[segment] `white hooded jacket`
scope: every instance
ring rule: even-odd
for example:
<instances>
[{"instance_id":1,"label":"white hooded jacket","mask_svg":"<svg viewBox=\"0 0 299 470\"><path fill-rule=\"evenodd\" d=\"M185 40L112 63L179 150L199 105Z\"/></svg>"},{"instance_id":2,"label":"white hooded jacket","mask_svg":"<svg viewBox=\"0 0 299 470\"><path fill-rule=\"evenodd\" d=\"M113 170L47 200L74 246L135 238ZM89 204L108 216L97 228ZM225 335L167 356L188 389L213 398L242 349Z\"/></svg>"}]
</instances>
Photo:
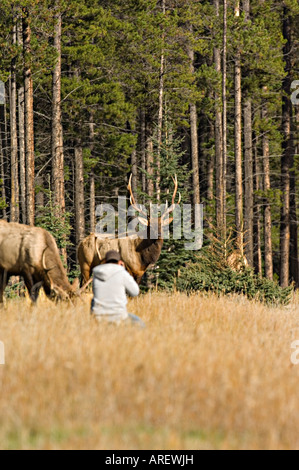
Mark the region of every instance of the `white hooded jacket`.
<instances>
[{"instance_id":1,"label":"white hooded jacket","mask_svg":"<svg viewBox=\"0 0 299 470\"><path fill-rule=\"evenodd\" d=\"M101 316L105 316L112 320L124 320L128 318L127 305L127 294L132 297L135 297L139 295L139 287L131 275L126 271L124 267L114 264L106 264L96 267L93 271L93 289L94 297L92 303L92 313L99 317Z\"/></svg>"}]
</instances>

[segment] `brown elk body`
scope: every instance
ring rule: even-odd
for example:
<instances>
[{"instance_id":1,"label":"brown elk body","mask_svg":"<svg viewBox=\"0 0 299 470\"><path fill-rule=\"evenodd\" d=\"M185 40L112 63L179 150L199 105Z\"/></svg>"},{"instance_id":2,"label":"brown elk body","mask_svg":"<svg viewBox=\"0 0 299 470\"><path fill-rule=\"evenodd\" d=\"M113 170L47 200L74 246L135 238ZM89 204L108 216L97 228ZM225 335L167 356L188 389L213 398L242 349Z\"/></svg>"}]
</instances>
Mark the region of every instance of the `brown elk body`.
<instances>
[{"instance_id":1,"label":"brown elk body","mask_svg":"<svg viewBox=\"0 0 299 470\"><path fill-rule=\"evenodd\" d=\"M63 266L56 243L52 235L42 228L34 227L13 223L8 223L4 221L0 221L0 303L3 303L3 295L9 279L12 276L22 276L33 301L37 300L39 290L43 287L47 296L51 298L57 298L67 299L74 295L77 288L77 284L71 285L67 277L66 272Z\"/></svg>"},{"instance_id":2,"label":"brown elk body","mask_svg":"<svg viewBox=\"0 0 299 470\"><path fill-rule=\"evenodd\" d=\"M92 234L81 242L78 251L78 258L81 269L82 283L87 283L91 277L92 271L95 267L104 262L105 258L107 252L114 250L119 252L128 272L139 282L140 282L144 274L150 266L156 264L160 256L163 245L163 239L151 240L147 240L137 237L128 237L121 239L107 239L99 238L96 234Z\"/></svg>"},{"instance_id":3,"label":"brown elk body","mask_svg":"<svg viewBox=\"0 0 299 470\"><path fill-rule=\"evenodd\" d=\"M82 284L88 282L92 274L92 271L95 267L104 262L106 253L113 249L120 252L121 257L125 264L128 271L135 279L139 284L143 276L149 267L156 264L161 254L163 243L163 227L168 225L173 221L167 217L175 209L176 205L175 200L178 189L178 185L177 178L175 178L175 188L171 207L165 211L161 217L157 218L148 217L137 205L135 201L131 186L131 179L128 187L131 197L131 203L133 208L148 218L139 217L139 221L144 225L147 225L147 238L142 238L136 235L124 238L104 238L100 237L95 234L91 234L81 242L78 248L78 258L81 270ZM151 238L152 233L156 233L155 237Z\"/></svg>"},{"instance_id":4,"label":"brown elk body","mask_svg":"<svg viewBox=\"0 0 299 470\"><path fill-rule=\"evenodd\" d=\"M233 270L237 272L241 271L244 267L248 267L249 265L248 261L245 255L242 255L238 250L234 252L227 258L227 263L229 267Z\"/></svg>"}]
</instances>

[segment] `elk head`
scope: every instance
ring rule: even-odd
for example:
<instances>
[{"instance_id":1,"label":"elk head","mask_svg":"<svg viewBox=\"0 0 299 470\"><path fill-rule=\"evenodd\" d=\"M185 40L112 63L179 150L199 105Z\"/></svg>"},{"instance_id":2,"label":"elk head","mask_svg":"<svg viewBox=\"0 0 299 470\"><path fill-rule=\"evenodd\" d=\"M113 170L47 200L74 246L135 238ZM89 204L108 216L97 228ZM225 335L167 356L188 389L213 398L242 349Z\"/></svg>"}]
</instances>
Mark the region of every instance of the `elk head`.
<instances>
[{"instance_id":1,"label":"elk head","mask_svg":"<svg viewBox=\"0 0 299 470\"><path fill-rule=\"evenodd\" d=\"M175 175L175 178L172 177L175 186L173 194L171 206L169 208L167 202L163 213L160 217L156 217L152 216L152 204L151 204L149 213L137 204L132 190L132 174L129 181L128 189L130 193L130 198L131 206L138 212L143 216L138 216L138 221L144 226L148 227L148 239L152 238L157 239L163 239L163 228L169 226L173 220L173 217L169 217L174 211L176 207L180 205L181 199L181 195L179 192L179 199L177 203L175 202L178 191L178 182L177 175Z\"/></svg>"}]
</instances>

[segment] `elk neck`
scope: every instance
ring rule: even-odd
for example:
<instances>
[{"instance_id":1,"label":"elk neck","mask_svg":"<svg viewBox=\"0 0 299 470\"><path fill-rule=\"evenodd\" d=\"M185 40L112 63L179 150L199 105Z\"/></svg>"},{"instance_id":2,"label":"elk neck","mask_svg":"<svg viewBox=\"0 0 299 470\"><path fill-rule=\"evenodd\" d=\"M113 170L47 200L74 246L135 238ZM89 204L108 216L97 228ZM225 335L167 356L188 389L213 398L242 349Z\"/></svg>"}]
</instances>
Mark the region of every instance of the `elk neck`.
<instances>
[{"instance_id":1,"label":"elk neck","mask_svg":"<svg viewBox=\"0 0 299 470\"><path fill-rule=\"evenodd\" d=\"M142 259L142 263L147 267L152 264L155 264L158 260L161 254L162 249L163 245L164 242L162 238L159 238L155 240L149 239L143 239L139 245L136 252L140 253Z\"/></svg>"}]
</instances>

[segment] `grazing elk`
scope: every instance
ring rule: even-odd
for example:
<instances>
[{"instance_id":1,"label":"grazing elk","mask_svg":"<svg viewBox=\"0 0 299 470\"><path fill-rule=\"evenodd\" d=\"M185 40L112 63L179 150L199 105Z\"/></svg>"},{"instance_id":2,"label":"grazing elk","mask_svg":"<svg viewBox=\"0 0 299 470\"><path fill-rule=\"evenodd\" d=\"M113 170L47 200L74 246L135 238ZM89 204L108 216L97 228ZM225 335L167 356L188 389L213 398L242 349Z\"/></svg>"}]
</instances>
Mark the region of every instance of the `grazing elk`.
<instances>
[{"instance_id":1,"label":"grazing elk","mask_svg":"<svg viewBox=\"0 0 299 470\"><path fill-rule=\"evenodd\" d=\"M112 250L119 251L129 273L140 283L143 276L149 267L157 263L160 256L163 245L163 227L170 225L173 219L168 217L180 203L181 199L180 194L178 203L175 203L178 187L177 176L174 180L175 186L172 200L172 204L168 209L167 205L165 211L161 217L151 218L145 211L143 212L137 204L134 197L131 184L132 176L131 176L128 187L132 207L138 212L147 218L139 217L139 222L147 227L147 239L135 235L124 238L115 238L111 239L105 238L101 238L95 234L92 234L83 240L78 247L78 258L81 270L82 284L87 283L90 279L93 269L104 261L106 253ZM151 239L152 233L156 234L155 239Z\"/></svg>"},{"instance_id":2,"label":"grazing elk","mask_svg":"<svg viewBox=\"0 0 299 470\"><path fill-rule=\"evenodd\" d=\"M66 300L76 295L76 289L78 289L78 281L72 285L70 284L63 266L56 243L52 235L42 228L28 226L15 223L9 223L2 220L0 223L0 303L3 303L3 295L8 282L11 276L22 276L31 298L35 302L42 287L49 298Z\"/></svg>"}]
</instances>

